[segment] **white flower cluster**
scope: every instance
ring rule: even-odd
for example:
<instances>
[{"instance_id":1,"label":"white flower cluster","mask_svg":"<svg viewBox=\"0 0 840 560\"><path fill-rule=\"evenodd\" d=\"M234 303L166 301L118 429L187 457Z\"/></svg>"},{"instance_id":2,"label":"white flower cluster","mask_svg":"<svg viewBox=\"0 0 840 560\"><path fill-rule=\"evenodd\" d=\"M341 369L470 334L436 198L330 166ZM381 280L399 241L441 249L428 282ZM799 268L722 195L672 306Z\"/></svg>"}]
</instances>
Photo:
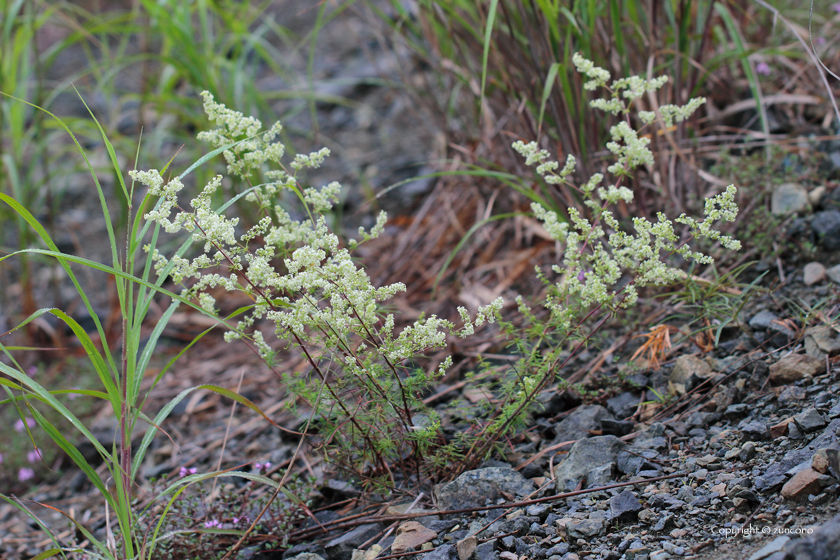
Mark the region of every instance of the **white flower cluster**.
<instances>
[{"instance_id":1,"label":"white flower cluster","mask_svg":"<svg viewBox=\"0 0 840 560\"><path fill-rule=\"evenodd\" d=\"M278 338L295 343L316 344L343 364L349 373L374 378L385 371L375 356L396 365L432 348L443 347L456 326L435 316L420 320L395 335L393 315L381 316L380 304L407 288L400 282L375 289L366 273L353 262L350 251L359 244L353 239L343 248L337 236L330 232L323 214L338 200L341 185L335 181L319 189L299 187L296 178L281 170L268 171L264 174L275 181L255 187L245 199L258 203L265 216L251 229L237 235L238 219L228 219L211 208L211 195L221 184L222 176L215 177L190 204L191 212L178 208L178 193L184 186L177 178L165 184L158 171L131 171L132 178L149 187L151 194L160 197L157 206L144 216L172 233L184 230L203 243L203 253L192 259L174 256L170 260L155 250L153 256L158 274L167 274L177 283L188 283L181 295L197 299L200 307L214 314L216 300L205 291L216 286L246 292L255 303L251 311L225 337L227 341L248 337L266 359L273 351L255 325L261 319L272 321ZM230 172L245 178L263 164L278 163L285 150L281 142L273 142L281 128L279 122L264 133L260 122L215 102L209 93L203 92L204 107L210 119L221 128L198 135L218 147L230 146L223 152ZM283 189L295 190L315 217L296 222L275 200ZM503 305L501 298L479 309L474 321L464 312L464 326L457 334L464 336L487 321L495 322ZM330 153L326 148L308 155L297 155L289 166L295 170L318 167ZM380 236L388 218L383 211L370 231L358 230L363 242ZM441 376L452 363L451 357L441 363L437 373ZM222 265L231 272L226 276L214 272ZM573 161L564 173L572 173Z\"/></svg>"},{"instance_id":2,"label":"white flower cluster","mask_svg":"<svg viewBox=\"0 0 840 560\"><path fill-rule=\"evenodd\" d=\"M569 298L575 296L583 309L598 304L611 308L617 303L626 308L636 302L638 286L668 284L680 278L682 272L665 264L664 258L674 253L704 264L713 262L710 256L694 251L676 235L672 222L660 213L656 224L642 218L633 218L634 234L622 231L618 222L606 207L619 201L632 202L633 192L620 184L624 177L639 166L653 164L653 153L648 149L649 139L641 137L629 124L629 107L624 100L631 102L646 93L658 89L668 81L666 77L649 80L633 77L616 81L607 86L610 74L577 54L572 58L578 70L590 79L585 88L607 87L612 93L610 100L594 100L592 106L614 114L622 114L626 118L611 129L612 141L606 145L618 160L607 169L617 177L615 184L597 189L599 201L594 196L596 188L603 180L602 174L596 174L580 188L587 206L593 210L594 222L584 219L576 208L568 208L568 222L535 202L531 208L552 238L565 245L563 264L552 269L562 277L545 302L562 329L570 329L580 310L569 305ZM716 221L735 221L738 210L735 200L736 189L731 184L725 191L707 200L704 211L705 219L699 222L683 214L675 221L687 226L693 237L718 241L724 247L734 250L740 249L740 243L712 228ZM560 174L553 173L560 164L550 160L548 152L539 148L535 142L527 143L517 141L511 146L524 157L528 165L537 165L537 171L548 184L570 183L567 178L574 169L574 160L570 158ZM681 107L666 105L659 108L666 126L689 117L706 99L698 98ZM633 281L618 290L613 290L624 272L633 274ZM647 125L655 119L654 112L640 112L640 120ZM520 301L520 311L530 312L526 306Z\"/></svg>"},{"instance_id":3,"label":"white flower cluster","mask_svg":"<svg viewBox=\"0 0 840 560\"><path fill-rule=\"evenodd\" d=\"M281 142L272 143L283 128L278 121L268 131L261 134L262 124L259 120L252 117L244 117L242 113L229 109L224 105L215 102L211 93L205 91L201 93L204 102L204 110L210 120L221 128L211 131L201 132L196 136L200 140L207 141L218 148L225 146L231 146L222 153L228 164L228 173L245 178L249 176L252 170L268 162L279 164L284 152L284 146Z\"/></svg>"}]
</instances>

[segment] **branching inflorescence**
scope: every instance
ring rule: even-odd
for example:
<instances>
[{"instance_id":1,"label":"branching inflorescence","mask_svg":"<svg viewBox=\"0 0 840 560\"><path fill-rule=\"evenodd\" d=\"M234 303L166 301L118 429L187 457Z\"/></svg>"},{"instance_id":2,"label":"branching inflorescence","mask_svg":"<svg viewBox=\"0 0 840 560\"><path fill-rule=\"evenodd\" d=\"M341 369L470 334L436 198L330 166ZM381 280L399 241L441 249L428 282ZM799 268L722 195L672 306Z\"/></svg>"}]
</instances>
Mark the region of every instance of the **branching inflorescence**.
<instances>
[{"instance_id":1,"label":"branching inflorescence","mask_svg":"<svg viewBox=\"0 0 840 560\"><path fill-rule=\"evenodd\" d=\"M323 395L286 375L286 381L315 407L333 436L341 428L343 437L327 437L335 457L362 473L365 463L387 473L389 461L406 457L406 444L418 459L424 452L443 444L435 414L426 410L417 396L452 365L449 357L430 372L407 370L405 365L415 357L445 346L448 335L469 336L484 323L500 319L501 298L478 310L475 320L461 307L462 328L433 315L395 332L395 316L381 312L382 304L407 288L401 282L375 288L364 270L354 263L350 254L360 241L350 239L345 245L329 228L324 216L338 200L340 185L334 182L320 188L302 188L296 176L300 170L320 167L329 150L296 156L287 170L281 160L286 150L276 139L281 129L279 122L264 133L260 122L220 105L204 92L204 109L218 129L198 135L223 151L229 173L247 181L258 169L271 181L250 188L246 199L258 205L263 217L249 230L238 234L238 220L224 217L211 208L211 196L224 180L217 175L190 204L191 212L178 207L177 194L184 187L177 179L165 184L157 170L130 174L161 198L156 208L145 215L171 233L185 230L204 245L204 253L190 259L153 254L158 272L167 268L173 281L186 284L182 296L196 298L204 309L214 313L215 301L206 291L216 286L245 292L255 302L248 313L226 336L226 340L249 338L269 363L275 353L258 328L265 319L273 324L276 338L301 348L327 392ZM621 183L639 167L654 163L648 140L632 127L635 121L643 128L657 120L657 114L647 110L631 115L633 102L665 85L667 76L649 80L633 76L609 83L610 73L575 54L575 67L589 78L585 89L607 88L611 96L591 101L593 107L623 118L611 130L610 149L617 161L606 169L616 180L606 187L599 172L578 188L591 218L570 207L566 219L536 203L531 208L552 238L565 247L562 263L551 267L561 278L550 288L545 304L549 317L541 333L554 332L554 340L565 341L595 309L613 313L636 303L638 287L669 284L681 278L681 272L665 262L673 254L702 263L713 262L710 256L692 250L689 243L695 237L715 240L728 249L738 249L740 243L713 228L715 221L733 221L737 214L734 186L707 200L703 222L683 215L676 219L689 233L681 239L672 222L660 213L655 223L640 217L632 219L633 233L624 231L609 206L633 200L633 192ZM507 399L479 436L491 441L509 430L555 374L559 354L536 352L543 340L541 334ZM548 184L569 184L576 160L570 155L562 167L534 143L519 142L512 145ZM682 106L664 105L658 109L664 126L687 119L705 100L699 97ZM303 204L307 218L296 220L280 202L289 191ZM387 218L382 212L371 230L358 229L361 243L381 235ZM518 308L533 322L535 318L521 297ZM488 447L483 443L470 449L485 454Z\"/></svg>"}]
</instances>

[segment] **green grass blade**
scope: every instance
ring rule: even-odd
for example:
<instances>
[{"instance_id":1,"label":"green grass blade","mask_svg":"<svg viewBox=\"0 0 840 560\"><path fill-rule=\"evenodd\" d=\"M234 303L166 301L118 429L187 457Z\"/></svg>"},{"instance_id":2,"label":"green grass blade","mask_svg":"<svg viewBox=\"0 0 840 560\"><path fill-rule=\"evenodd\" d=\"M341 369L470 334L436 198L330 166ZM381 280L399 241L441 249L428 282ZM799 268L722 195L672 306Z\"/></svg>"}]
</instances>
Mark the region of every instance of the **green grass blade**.
<instances>
[{"instance_id":1,"label":"green grass blade","mask_svg":"<svg viewBox=\"0 0 840 560\"><path fill-rule=\"evenodd\" d=\"M484 102L488 63L490 47L490 43L492 36L495 23L497 9L499 0L492 0L488 10L487 21L484 33L481 75L480 102L480 112Z\"/></svg>"}]
</instances>

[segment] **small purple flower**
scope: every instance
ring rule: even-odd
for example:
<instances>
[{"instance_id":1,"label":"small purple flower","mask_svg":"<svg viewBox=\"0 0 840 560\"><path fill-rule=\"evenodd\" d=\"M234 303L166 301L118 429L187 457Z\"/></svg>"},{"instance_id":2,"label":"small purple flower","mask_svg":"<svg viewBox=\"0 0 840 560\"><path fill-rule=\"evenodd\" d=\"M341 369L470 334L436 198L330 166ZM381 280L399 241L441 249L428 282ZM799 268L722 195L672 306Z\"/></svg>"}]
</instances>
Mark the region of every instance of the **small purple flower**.
<instances>
[{"instance_id":1,"label":"small purple flower","mask_svg":"<svg viewBox=\"0 0 840 560\"><path fill-rule=\"evenodd\" d=\"M19 433L21 433L25 430L23 420L18 419L14 425L14 429ZM30 418L26 418L26 424L30 429L34 428L35 424L34 420Z\"/></svg>"},{"instance_id":2,"label":"small purple flower","mask_svg":"<svg viewBox=\"0 0 840 560\"><path fill-rule=\"evenodd\" d=\"M28 368L27 372L30 377L35 375L38 371L37 367L35 366L30 366L32 367Z\"/></svg>"},{"instance_id":3,"label":"small purple flower","mask_svg":"<svg viewBox=\"0 0 840 560\"><path fill-rule=\"evenodd\" d=\"M19 469L18 478L20 482L24 482L34 477L34 471L29 468L23 467Z\"/></svg>"},{"instance_id":4,"label":"small purple flower","mask_svg":"<svg viewBox=\"0 0 840 560\"><path fill-rule=\"evenodd\" d=\"M210 528L217 527L221 526L221 523L217 520L213 519L215 520L208 521L204 523L205 528Z\"/></svg>"},{"instance_id":5,"label":"small purple flower","mask_svg":"<svg viewBox=\"0 0 840 560\"><path fill-rule=\"evenodd\" d=\"M270 462L266 462L264 465L265 470L267 470L271 467L271 463Z\"/></svg>"},{"instance_id":6,"label":"small purple flower","mask_svg":"<svg viewBox=\"0 0 840 560\"><path fill-rule=\"evenodd\" d=\"M4 462L3 461L3 456L1 452L0 454L0 463Z\"/></svg>"},{"instance_id":7,"label":"small purple flower","mask_svg":"<svg viewBox=\"0 0 840 560\"><path fill-rule=\"evenodd\" d=\"M824 37L820 36L816 38L816 44L819 45L823 45L826 43L826 39Z\"/></svg>"},{"instance_id":8,"label":"small purple flower","mask_svg":"<svg viewBox=\"0 0 840 560\"><path fill-rule=\"evenodd\" d=\"M578 275L577 278L580 283L583 283L585 280L586 276L586 272L583 270L581 270Z\"/></svg>"},{"instance_id":9,"label":"small purple flower","mask_svg":"<svg viewBox=\"0 0 840 560\"><path fill-rule=\"evenodd\" d=\"M27 457L28 462L33 463L40 461L42 456L40 450L36 450L38 449L28 452Z\"/></svg>"},{"instance_id":10,"label":"small purple flower","mask_svg":"<svg viewBox=\"0 0 840 560\"><path fill-rule=\"evenodd\" d=\"M197 473L197 468L193 467L191 468L181 467L180 471L179 472L180 477L185 477L189 475L192 475Z\"/></svg>"},{"instance_id":11,"label":"small purple flower","mask_svg":"<svg viewBox=\"0 0 840 560\"><path fill-rule=\"evenodd\" d=\"M258 462L254 465L256 470L262 470L263 467L261 463Z\"/></svg>"},{"instance_id":12,"label":"small purple flower","mask_svg":"<svg viewBox=\"0 0 840 560\"><path fill-rule=\"evenodd\" d=\"M838 13L840 13L840 2L836 3L835 3L831 6L834 11Z\"/></svg>"},{"instance_id":13,"label":"small purple flower","mask_svg":"<svg viewBox=\"0 0 840 560\"><path fill-rule=\"evenodd\" d=\"M183 477L187 476L187 468L182 466L180 469L179 474L179 476L183 478Z\"/></svg>"},{"instance_id":14,"label":"small purple flower","mask_svg":"<svg viewBox=\"0 0 840 560\"><path fill-rule=\"evenodd\" d=\"M771 72L770 66L765 62L759 62L756 66L756 72L761 75L769 75Z\"/></svg>"}]
</instances>

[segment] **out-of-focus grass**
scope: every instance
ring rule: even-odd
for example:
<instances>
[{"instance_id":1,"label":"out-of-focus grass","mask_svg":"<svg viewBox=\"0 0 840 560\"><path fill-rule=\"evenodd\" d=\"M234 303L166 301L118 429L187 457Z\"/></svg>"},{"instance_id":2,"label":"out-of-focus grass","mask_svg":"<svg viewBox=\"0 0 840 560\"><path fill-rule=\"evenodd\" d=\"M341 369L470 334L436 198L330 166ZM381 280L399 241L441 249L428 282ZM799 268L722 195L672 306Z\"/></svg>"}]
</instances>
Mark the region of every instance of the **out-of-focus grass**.
<instances>
[{"instance_id":1,"label":"out-of-focus grass","mask_svg":"<svg viewBox=\"0 0 840 560\"><path fill-rule=\"evenodd\" d=\"M23 494L31 485L33 481L51 481L60 477L64 469L71 466L63 458L64 454L41 430L37 429L26 407L21 407L31 423L30 432L26 429L14 406L2 406L0 410L0 421L5 428L3 439L2 460L0 464L0 494ZM43 385L58 385L73 390L88 390L96 388L96 372L86 363L69 357L60 364L33 366L28 371L29 375ZM56 396L78 418L84 419L96 411L97 402L88 398L75 398L77 394L70 393ZM72 433L72 425L57 411L31 398L27 404L38 409L40 413L64 433ZM30 469L33 480L28 480L26 472L20 469ZM35 455L38 451L41 455L40 459Z\"/></svg>"},{"instance_id":2,"label":"out-of-focus grass","mask_svg":"<svg viewBox=\"0 0 840 560\"><path fill-rule=\"evenodd\" d=\"M435 68L439 82L448 83L449 98L436 101L447 122L458 126L446 129L454 142L465 146L479 138L485 149L474 151L489 164L510 160L509 144L516 139L537 139L562 161L568 153L579 158L578 174L585 180L602 167L600 151L614 122L589 109L589 97L572 63L572 55L577 51L615 76L667 74L670 78L664 94L666 103L681 104L698 95L709 96L711 104L732 103L737 92L753 97L761 133L769 132L759 75L754 67L763 54L796 59L808 56L787 42L784 33L770 33L773 14L754 3L701 0L646 2L639 0L585 0L568 3L554 0L418 0L414 13L396 0L391 5L395 16L380 12L411 48ZM661 164L650 172L659 176L654 186L665 199L679 211L701 198L705 184L689 177L702 167L692 152L690 140L707 129L698 118L653 135L653 148ZM560 211L575 203L575 194L562 189L555 193ZM807 25L807 11L796 15L805 17L799 24ZM677 173L669 169L676 159Z\"/></svg>"},{"instance_id":3,"label":"out-of-focus grass","mask_svg":"<svg viewBox=\"0 0 840 560\"><path fill-rule=\"evenodd\" d=\"M290 60L306 60L306 50L314 47L320 27L291 31L276 21L277 1L241 2L196 0L188 2L145 0L134 2L32 2L21 0L0 0L0 91L47 109L68 124L87 151L107 190L117 185L98 129L92 125L80 98L87 99L118 154L134 153L142 131L139 158L150 168L161 168L174 158L176 166L197 160L204 146L194 141L196 131L204 122L197 93L208 89L218 102L267 121L284 120L323 99ZM0 188L35 214L55 238L56 226L68 217L67 209L85 206L78 201L92 192L88 172L79 165L73 145L42 112L8 97L0 97ZM0 291L0 324L12 309L27 315L43 305L66 307L69 302L61 300L58 276L48 292L33 289L33 278L49 261L25 254L15 269L0 272L9 290ZM0 251L8 253L37 243L21 219L4 206L0 211ZM192 181L200 186L224 168L222 158L198 169ZM258 77L268 75L289 87L260 88ZM116 206L114 218L117 227L126 227L123 206ZM342 8L326 10L317 25L324 26ZM219 200L232 198L236 193L218 192ZM283 100L284 114L277 115L277 102ZM84 246L86 230L74 243ZM262 182L258 173L252 177L253 185ZM37 335L37 326L29 325L30 335ZM84 211L96 214L97 203ZM291 149L294 145L287 135L284 140ZM327 101L342 103L335 95Z\"/></svg>"}]
</instances>

